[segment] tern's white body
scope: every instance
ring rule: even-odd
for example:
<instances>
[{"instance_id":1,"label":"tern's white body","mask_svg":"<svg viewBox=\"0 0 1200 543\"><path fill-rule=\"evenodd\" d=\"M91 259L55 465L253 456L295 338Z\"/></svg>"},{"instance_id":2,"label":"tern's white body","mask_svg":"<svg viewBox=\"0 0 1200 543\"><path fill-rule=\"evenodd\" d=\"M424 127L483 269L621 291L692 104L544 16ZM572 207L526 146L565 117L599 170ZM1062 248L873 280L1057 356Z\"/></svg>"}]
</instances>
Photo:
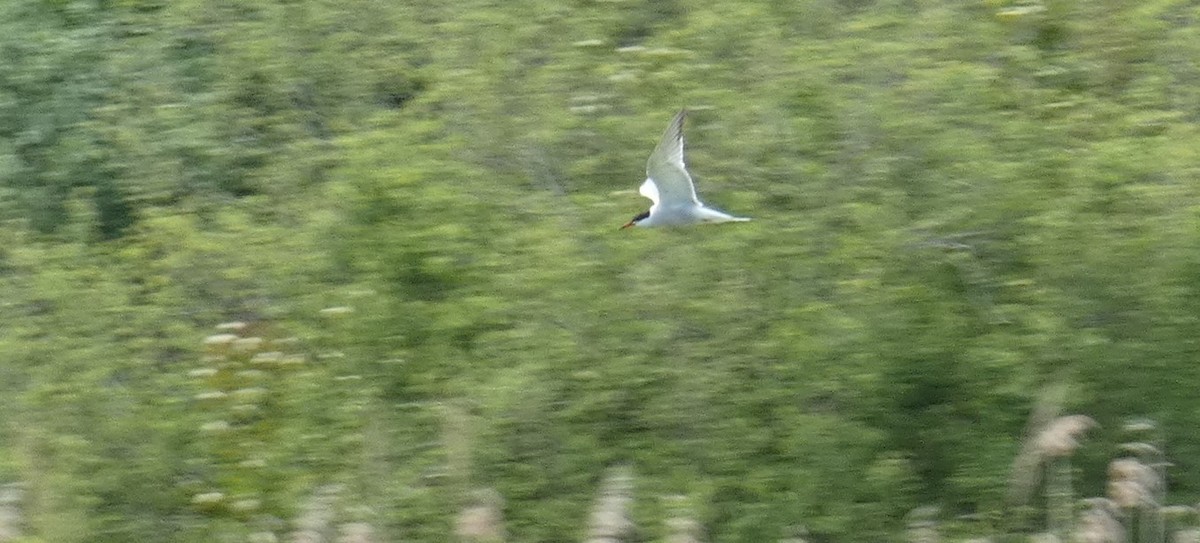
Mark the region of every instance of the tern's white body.
<instances>
[{"instance_id":1,"label":"tern's white body","mask_svg":"<svg viewBox=\"0 0 1200 543\"><path fill-rule=\"evenodd\" d=\"M748 218L735 217L707 207L697 198L693 182L683 161L683 138L682 127L687 111L682 109L672 120L659 143L647 162L647 178L639 189L640 194L654 202L647 213L640 215L625 225L642 227L677 226L697 224L750 221Z\"/></svg>"}]
</instances>

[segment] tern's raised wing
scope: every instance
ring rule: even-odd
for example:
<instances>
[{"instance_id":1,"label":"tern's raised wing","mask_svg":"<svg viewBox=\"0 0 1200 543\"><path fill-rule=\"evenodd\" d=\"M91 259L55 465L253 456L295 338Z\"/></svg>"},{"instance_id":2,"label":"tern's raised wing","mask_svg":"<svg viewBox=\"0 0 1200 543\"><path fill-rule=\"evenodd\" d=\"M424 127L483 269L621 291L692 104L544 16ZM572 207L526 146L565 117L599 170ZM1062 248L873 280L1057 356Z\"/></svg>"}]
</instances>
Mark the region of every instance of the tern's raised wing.
<instances>
[{"instance_id":1,"label":"tern's raised wing","mask_svg":"<svg viewBox=\"0 0 1200 543\"><path fill-rule=\"evenodd\" d=\"M639 193L652 201L654 205L658 204L660 199L657 187L653 180L647 178L639 188Z\"/></svg>"},{"instance_id":2,"label":"tern's raised wing","mask_svg":"<svg viewBox=\"0 0 1200 543\"><path fill-rule=\"evenodd\" d=\"M647 174L649 178L638 191L657 204L668 206L684 204L688 205L699 204L692 181L686 169L683 159L683 150L684 142L682 128L687 111L682 109L672 120L659 143L647 162Z\"/></svg>"}]
</instances>

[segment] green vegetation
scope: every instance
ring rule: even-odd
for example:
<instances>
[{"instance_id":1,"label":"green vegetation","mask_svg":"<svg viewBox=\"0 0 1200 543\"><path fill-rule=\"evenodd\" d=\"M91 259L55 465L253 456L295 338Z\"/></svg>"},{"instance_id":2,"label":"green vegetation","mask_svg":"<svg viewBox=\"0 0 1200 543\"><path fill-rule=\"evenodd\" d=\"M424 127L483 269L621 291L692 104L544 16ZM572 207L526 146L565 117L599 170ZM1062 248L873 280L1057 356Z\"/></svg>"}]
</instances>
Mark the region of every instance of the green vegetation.
<instances>
[{"instance_id":1,"label":"green vegetation","mask_svg":"<svg viewBox=\"0 0 1200 543\"><path fill-rule=\"evenodd\" d=\"M0 540L14 509L23 543L312 540L379 541L574 541L620 537L646 541L871 541L930 536L931 525L960 538L1033 533L1111 534L1118 519L1129 541L1156 542L1196 522L1194 511L1161 507L1200 498L1196 344L1200 326L1200 9L1192 1L645 0L373 1L9 0L0 4L0 424L0 481L22 497L0 500ZM726 227L618 232L617 227L648 204L636 193L646 156L677 109L690 107L688 158L706 201L756 220ZM1058 418L1061 411L1087 414L1099 424L1076 451L1083 418ZM1153 439L1129 433L1129 419L1156 420ZM1104 471L1122 442L1135 462Z\"/></svg>"}]
</instances>

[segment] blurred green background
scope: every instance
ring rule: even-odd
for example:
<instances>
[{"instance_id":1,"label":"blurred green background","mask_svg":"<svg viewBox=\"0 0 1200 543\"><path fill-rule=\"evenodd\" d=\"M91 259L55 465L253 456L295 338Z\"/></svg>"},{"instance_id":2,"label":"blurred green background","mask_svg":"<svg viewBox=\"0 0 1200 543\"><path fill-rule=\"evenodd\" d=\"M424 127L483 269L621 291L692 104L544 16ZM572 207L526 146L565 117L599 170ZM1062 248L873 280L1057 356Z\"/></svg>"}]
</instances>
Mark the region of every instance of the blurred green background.
<instances>
[{"instance_id":1,"label":"blurred green background","mask_svg":"<svg viewBox=\"0 0 1200 543\"><path fill-rule=\"evenodd\" d=\"M25 542L234 541L601 541L605 506L622 520L609 541L895 541L933 525L946 539L1062 532L1080 497L1106 494L1106 464L1132 439L1164 452L1157 506L1200 498L1200 62L1200 4L1192 0L507 0L253 0L7 0L0 4L0 484L0 540ZM755 222L680 230L616 230L649 203L637 194L646 159L673 113L689 107L687 159L705 201ZM1056 415L1082 413L1096 420L1081 448L1037 449Z\"/></svg>"}]
</instances>

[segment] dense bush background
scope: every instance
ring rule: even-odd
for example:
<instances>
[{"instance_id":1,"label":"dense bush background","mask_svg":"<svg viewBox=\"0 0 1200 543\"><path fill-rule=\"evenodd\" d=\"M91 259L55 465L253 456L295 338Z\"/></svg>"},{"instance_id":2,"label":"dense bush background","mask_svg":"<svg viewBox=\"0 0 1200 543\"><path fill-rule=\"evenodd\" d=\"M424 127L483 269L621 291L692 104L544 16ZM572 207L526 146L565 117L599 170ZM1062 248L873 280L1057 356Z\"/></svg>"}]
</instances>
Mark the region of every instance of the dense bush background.
<instances>
[{"instance_id":1,"label":"dense bush background","mask_svg":"<svg viewBox=\"0 0 1200 543\"><path fill-rule=\"evenodd\" d=\"M444 541L482 488L495 489L512 541L579 541L607 468L624 465L633 475L631 514L643 541L665 538L664 520L685 507L712 541L771 541L800 534L817 542L897 539L912 508L929 504L973 534L1042 530L1037 514L1013 524L1005 488L1031 410L1046 390L1058 390L1060 409L1087 413L1101 423L1077 463L1081 494L1103 494L1103 467L1131 416L1156 420L1175 498L1187 502L1199 494L1200 280L1200 6L1190 1L687 0L311 1L9 0L0 4L0 414L0 482L20 483L24 542L237 541L293 533L323 505L337 522L368 522L378 541ZM616 231L648 203L636 194L645 159L668 120L680 107L690 107L688 159L706 201L756 220L747 224L673 231Z\"/></svg>"}]
</instances>

